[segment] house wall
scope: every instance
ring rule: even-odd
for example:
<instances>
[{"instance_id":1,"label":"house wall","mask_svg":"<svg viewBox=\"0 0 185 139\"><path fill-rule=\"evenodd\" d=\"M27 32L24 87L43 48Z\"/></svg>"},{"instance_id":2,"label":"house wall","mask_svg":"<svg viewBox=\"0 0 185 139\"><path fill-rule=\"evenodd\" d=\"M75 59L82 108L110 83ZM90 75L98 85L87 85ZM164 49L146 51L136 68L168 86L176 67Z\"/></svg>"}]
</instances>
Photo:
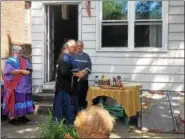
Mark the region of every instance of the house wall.
<instances>
[{"instance_id":1,"label":"house wall","mask_svg":"<svg viewBox=\"0 0 185 139\"><path fill-rule=\"evenodd\" d=\"M84 2L82 2L81 7L82 7L81 14L81 25L80 29L81 39L84 43L84 51L88 53L91 57L92 61L92 73L89 79L91 85L93 82L95 75L103 75L113 76L120 75L125 78L126 81L131 82L141 83L144 89L166 89L178 91L184 90L184 1L169 1L169 17L168 52L136 52L105 52L95 51L98 43L98 39L96 39L98 35L98 25L96 24L99 19L99 14L96 10L98 9L97 5L98 1L91 1L91 5L92 17L90 18L87 16ZM44 56L43 58L44 46L44 12L42 3L33 1L32 4L32 62L34 71L33 74L33 89L34 87L36 92L42 86L43 82Z\"/></svg>"},{"instance_id":2,"label":"house wall","mask_svg":"<svg viewBox=\"0 0 185 139\"><path fill-rule=\"evenodd\" d=\"M1 1L1 71L3 71L4 62L9 54L9 44L7 35L9 34L11 38L12 42L20 43L24 43L25 37L24 39L25 34L24 29L24 1Z\"/></svg>"},{"instance_id":3,"label":"house wall","mask_svg":"<svg viewBox=\"0 0 185 139\"><path fill-rule=\"evenodd\" d=\"M92 68L93 73L90 77L90 82L93 82L95 75L102 75L102 74L110 76L114 76L121 75L125 81L132 82L141 83L144 89L152 89L156 90L161 89L177 90L184 90L184 1L169 1L169 16L168 20L169 24L168 37L168 52L136 52L97 52L96 47L98 39L96 39L96 34L98 36L96 23L100 14L95 11L95 9L92 12L93 16L91 19L83 17L85 18L84 22L82 19L82 39L85 44L85 50L91 57L93 65Z\"/></svg>"},{"instance_id":4,"label":"house wall","mask_svg":"<svg viewBox=\"0 0 185 139\"><path fill-rule=\"evenodd\" d=\"M3 71L4 63L6 59L9 55L9 51L10 47L8 37L8 33L10 37L12 42L12 43L19 44L25 44L25 22L25 2L23 1L1 1L1 71ZM27 50L31 50L28 47L28 49L24 47L25 53L26 51L29 56L31 52L27 52Z\"/></svg>"}]
</instances>

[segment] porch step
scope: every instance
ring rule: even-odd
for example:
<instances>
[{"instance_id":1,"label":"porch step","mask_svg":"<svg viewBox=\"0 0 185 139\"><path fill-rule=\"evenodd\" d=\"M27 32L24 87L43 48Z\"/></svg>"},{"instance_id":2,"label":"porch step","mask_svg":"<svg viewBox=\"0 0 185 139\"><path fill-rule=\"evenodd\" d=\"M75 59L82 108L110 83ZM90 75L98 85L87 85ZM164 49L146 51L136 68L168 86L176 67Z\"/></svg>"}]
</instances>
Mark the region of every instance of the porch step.
<instances>
[{"instance_id":1,"label":"porch step","mask_svg":"<svg viewBox=\"0 0 185 139\"><path fill-rule=\"evenodd\" d=\"M53 91L55 87L55 82L49 82L44 84L43 85L43 90L46 91Z\"/></svg>"},{"instance_id":2,"label":"porch step","mask_svg":"<svg viewBox=\"0 0 185 139\"><path fill-rule=\"evenodd\" d=\"M33 100L35 103L35 114L38 114L49 115L49 111L52 112L53 104L54 95L54 91L49 89L46 89L41 92L34 94L33 95Z\"/></svg>"},{"instance_id":3,"label":"porch step","mask_svg":"<svg viewBox=\"0 0 185 139\"><path fill-rule=\"evenodd\" d=\"M37 102L50 102L48 103L53 102L54 97L54 93L49 91L45 92L41 92L36 94L33 94L33 100Z\"/></svg>"}]
</instances>

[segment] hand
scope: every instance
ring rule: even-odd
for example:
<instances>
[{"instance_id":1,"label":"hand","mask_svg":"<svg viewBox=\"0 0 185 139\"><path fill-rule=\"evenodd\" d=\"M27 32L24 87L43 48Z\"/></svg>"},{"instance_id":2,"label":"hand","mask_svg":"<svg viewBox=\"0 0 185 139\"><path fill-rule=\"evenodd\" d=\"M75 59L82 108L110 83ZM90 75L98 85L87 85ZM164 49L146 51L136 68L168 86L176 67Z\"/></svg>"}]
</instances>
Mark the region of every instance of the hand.
<instances>
[{"instance_id":1,"label":"hand","mask_svg":"<svg viewBox=\"0 0 185 139\"><path fill-rule=\"evenodd\" d=\"M31 74L30 73L30 72L26 70L22 70L21 73L25 75Z\"/></svg>"},{"instance_id":2,"label":"hand","mask_svg":"<svg viewBox=\"0 0 185 139\"><path fill-rule=\"evenodd\" d=\"M78 72L74 75L80 79L84 77L85 75L85 73L81 71Z\"/></svg>"}]
</instances>

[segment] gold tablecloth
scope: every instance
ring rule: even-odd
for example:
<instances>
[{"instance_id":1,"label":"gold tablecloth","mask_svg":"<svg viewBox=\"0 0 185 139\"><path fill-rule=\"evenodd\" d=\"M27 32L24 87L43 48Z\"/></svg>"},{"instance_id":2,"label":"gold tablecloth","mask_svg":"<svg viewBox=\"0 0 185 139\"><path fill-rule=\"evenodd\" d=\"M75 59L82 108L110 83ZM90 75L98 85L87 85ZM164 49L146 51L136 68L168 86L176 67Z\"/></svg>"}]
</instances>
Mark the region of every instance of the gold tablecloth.
<instances>
[{"instance_id":1,"label":"gold tablecloth","mask_svg":"<svg viewBox=\"0 0 185 139\"><path fill-rule=\"evenodd\" d=\"M123 107L128 117L135 116L137 112L141 111L140 96L140 91L139 91L141 87L140 85L126 85L124 90L107 89L103 89L99 87L89 87L89 88L86 100L88 101L88 108L91 104L92 106L92 100L97 97L100 96L105 96L113 98L117 100L119 104Z\"/></svg>"}]
</instances>

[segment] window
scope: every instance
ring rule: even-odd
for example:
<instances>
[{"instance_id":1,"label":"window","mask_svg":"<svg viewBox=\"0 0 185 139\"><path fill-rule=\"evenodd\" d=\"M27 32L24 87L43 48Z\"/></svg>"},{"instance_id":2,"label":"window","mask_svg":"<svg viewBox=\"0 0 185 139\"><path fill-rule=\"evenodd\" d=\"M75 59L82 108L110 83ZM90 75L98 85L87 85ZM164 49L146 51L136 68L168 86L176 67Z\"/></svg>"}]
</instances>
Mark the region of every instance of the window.
<instances>
[{"instance_id":1,"label":"window","mask_svg":"<svg viewBox=\"0 0 185 139\"><path fill-rule=\"evenodd\" d=\"M167 48L168 26L168 5L167 1L137 1L117 0L104 0L100 2L101 20L100 19L101 25L100 29L101 31L101 49L114 48L125 48L129 49L136 48L150 48L159 49L163 48Z\"/></svg>"},{"instance_id":2,"label":"window","mask_svg":"<svg viewBox=\"0 0 185 139\"><path fill-rule=\"evenodd\" d=\"M134 36L135 47L162 47L162 2L160 1L138 1L136 2L135 15L135 38Z\"/></svg>"},{"instance_id":3,"label":"window","mask_svg":"<svg viewBox=\"0 0 185 139\"><path fill-rule=\"evenodd\" d=\"M128 10L128 2L126 1L113 0L109 1L102 1L103 3L103 10L102 31L102 47L115 47L113 46L120 47L127 47L128 45L128 22L127 18Z\"/></svg>"}]
</instances>

